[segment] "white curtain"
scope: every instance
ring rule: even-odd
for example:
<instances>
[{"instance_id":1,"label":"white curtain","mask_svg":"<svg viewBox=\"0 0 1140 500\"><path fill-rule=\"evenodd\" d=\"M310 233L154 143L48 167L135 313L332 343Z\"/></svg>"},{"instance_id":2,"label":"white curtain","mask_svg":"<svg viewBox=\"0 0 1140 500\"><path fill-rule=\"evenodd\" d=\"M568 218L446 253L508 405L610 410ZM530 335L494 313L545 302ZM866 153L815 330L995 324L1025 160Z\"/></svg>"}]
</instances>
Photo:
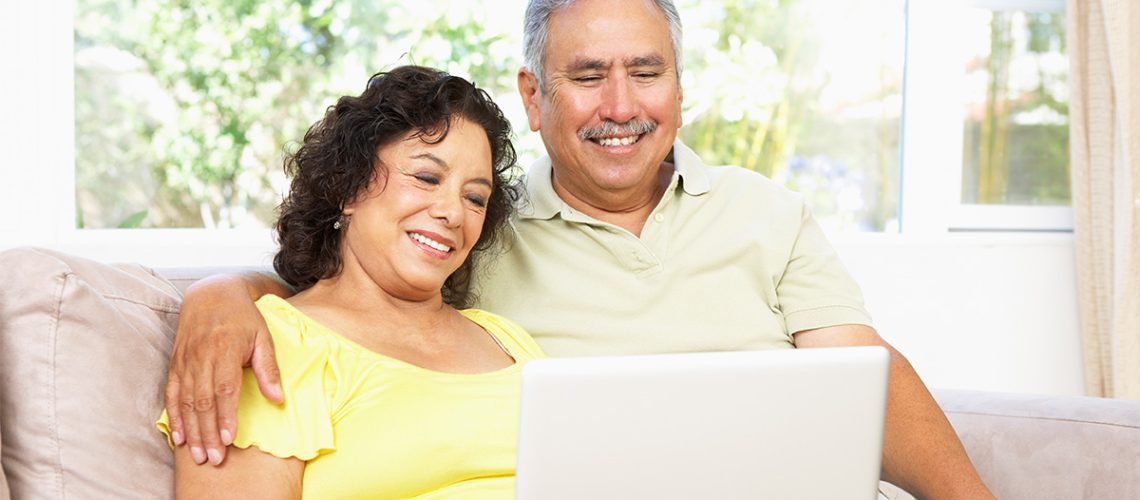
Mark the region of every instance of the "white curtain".
<instances>
[{"instance_id":1,"label":"white curtain","mask_svg":"<svg viewBox=\"0 0 1140 500\"><path fill-rule=\"evenodd\" d=\"M1087 391L1089 395L1140 400L1140 0L1068 0L1068 49L1070 53L1072 94L1070 102L1072 187L1079 309Z\"/></svg>"}]
</instances>

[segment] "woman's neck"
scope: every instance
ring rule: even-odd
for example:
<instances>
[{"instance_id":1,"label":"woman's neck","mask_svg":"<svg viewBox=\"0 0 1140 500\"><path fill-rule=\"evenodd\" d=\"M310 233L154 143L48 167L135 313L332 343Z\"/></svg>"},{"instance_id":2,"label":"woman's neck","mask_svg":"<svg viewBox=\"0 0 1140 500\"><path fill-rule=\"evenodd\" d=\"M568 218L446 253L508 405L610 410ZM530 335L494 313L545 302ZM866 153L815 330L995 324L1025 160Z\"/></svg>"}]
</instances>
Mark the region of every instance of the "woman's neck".
<instances>
[{"instance_id":1,"label":"woman's neck","mask_svg":"<svg viewBox=\"0 0 1140 500\"><path fill-rule=\"evenodd\" d=\"M347 328L351 322L353 331L369 325L383 325L387 331L405 331L426 334L439 330L439 326L453 317L455 310L444 303L440 291L429 295L409 297L405 294L391 292L378 283L351 270L343 270L337 276L320 280L313 286L288 299L291 304L324 324L339 324Z\"/></svg>"}]
</instances>

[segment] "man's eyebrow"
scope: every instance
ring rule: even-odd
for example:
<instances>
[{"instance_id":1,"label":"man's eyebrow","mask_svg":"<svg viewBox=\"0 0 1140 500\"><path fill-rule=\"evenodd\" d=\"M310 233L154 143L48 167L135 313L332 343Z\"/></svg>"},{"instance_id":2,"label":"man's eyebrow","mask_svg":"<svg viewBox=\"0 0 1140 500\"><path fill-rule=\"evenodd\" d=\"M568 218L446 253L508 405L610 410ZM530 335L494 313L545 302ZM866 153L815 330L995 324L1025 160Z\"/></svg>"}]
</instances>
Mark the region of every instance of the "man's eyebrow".
<instances>
[{"instance_id":1,"label":"man's eyebrow","mask_svg":"<svg viewBox=\"0 0 1140 500\"><path fill-rule=\"evenodd\" d=\"M601 59L595 58L577 58L572 61L568 67L568 72L575 72L591 70L599 70L609 68L609 63Z\"/></svg>"},{"instance_id":2,"label":"man's eyebrow","mask_svg":"<svg viewBox=\"0 0 1140 500\"><path fill-rule=\"evenodd\" d=\"M568 72L576 72L594 70L601 70L609 68L610 64L608 61L597 58L577 58L571 62L568 68ZM666 60L660 54L648 54L625 59L623 62L626 67L654 67L666 65Z\"/></svg>"},{"instance_id":3,"label":"man's eyebrow","mask_svg":"<svg viewBox=\"0 0 1140 500\"><path fill-rule=\"evenodd\" d=\"M424 152L410 157L414 159L426 159L435 163L442 168L448 171L451 171L451 166L444 160L433 154L428 152ZM493 183L489 178L483 177L477 177L468 181L485 185L488 187L493 189Z\"/></svg>"},{"instance_id":4,"label":"man's eyebrow","mask_svg":"<svg viewBox=\"0 0 1140 500\"><path fill-rule=\"evenodd\" d=\"M664 66L666 63L665 58L658 54L651 54L649 55L638 56L625 60L625 65L629 67Z\"/></svg>"}]
</instances>

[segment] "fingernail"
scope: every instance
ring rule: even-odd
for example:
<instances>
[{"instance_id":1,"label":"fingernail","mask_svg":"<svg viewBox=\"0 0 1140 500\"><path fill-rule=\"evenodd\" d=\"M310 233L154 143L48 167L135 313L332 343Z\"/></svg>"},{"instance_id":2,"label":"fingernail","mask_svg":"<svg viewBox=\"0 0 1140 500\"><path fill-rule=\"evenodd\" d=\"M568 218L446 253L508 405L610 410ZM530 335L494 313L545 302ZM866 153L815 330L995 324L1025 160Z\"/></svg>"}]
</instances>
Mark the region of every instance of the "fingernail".
<instances>
[{"instance_id":1,"label":"fingernail","mask_svg":"<svg viewBox=\"0 0 1140 500\"><path fill-rule=\"evenodd\" d=\"M173 441L175 445L181 445L182 443L182 436L180 432L178 431L173 431L171 435L172 441Z\"/></svg>"},{"instance_id":2,"label":"fingernail","mask_svg":"<svg viewBox=\"0 0 1140 500\"><path fill-rule=\"evenodd\" d=\"M224 429L219 433L223 443L227 446L231 445L233 441L231 433L228 429Z\"/></svg>"},{"instance_id":3,"label":"fingernail","mask_svg":"<svg viewBox=\"0 0 1140 500\"><path fill-rule=\"evenodd\" d=\"M198 447L191 447L190 451L192 458L196 464L201 464L206 461L206 457L202 449Z\"/></svg>"},{"instance_id":4,"label":"fingernail","mask_svg":"<svg viewBox=\"0 0 1140 500\"><path fill-rule=\"evenodd\" d=\"M222 457L221 453L217 450L213 449L208 449L207 452L210 462L214 465L220 465L222 461Z\"/></svg>"}]
</instances>

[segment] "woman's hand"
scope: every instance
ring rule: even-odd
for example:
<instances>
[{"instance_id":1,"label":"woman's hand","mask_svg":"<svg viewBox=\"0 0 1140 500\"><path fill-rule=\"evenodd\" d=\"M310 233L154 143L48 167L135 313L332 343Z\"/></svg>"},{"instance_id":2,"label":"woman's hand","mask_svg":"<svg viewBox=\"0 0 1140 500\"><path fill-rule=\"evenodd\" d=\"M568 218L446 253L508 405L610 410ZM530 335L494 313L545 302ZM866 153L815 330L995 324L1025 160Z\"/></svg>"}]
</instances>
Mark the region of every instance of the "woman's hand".
<instances>
[{"instance_id":1,"label":"woman's hand","mask_svg":"<svg viewBox=\"0 0 1140 500\"><path fill-rule=\"evenodd\" d=\"M188 289L182 305L165 392L165 405L169 418L172 438L176 445L187 444L194 463L201 464L208 460L215 465L222 463L226 450L236 434L236 413L244 366L251 366L263 395L272 402L283 403L279 373L271 338L263 318L253 302L266 292L288 297L292 292L270 276L258 275L220 275L201 280Z\"/></svg>"}]
</instances>

